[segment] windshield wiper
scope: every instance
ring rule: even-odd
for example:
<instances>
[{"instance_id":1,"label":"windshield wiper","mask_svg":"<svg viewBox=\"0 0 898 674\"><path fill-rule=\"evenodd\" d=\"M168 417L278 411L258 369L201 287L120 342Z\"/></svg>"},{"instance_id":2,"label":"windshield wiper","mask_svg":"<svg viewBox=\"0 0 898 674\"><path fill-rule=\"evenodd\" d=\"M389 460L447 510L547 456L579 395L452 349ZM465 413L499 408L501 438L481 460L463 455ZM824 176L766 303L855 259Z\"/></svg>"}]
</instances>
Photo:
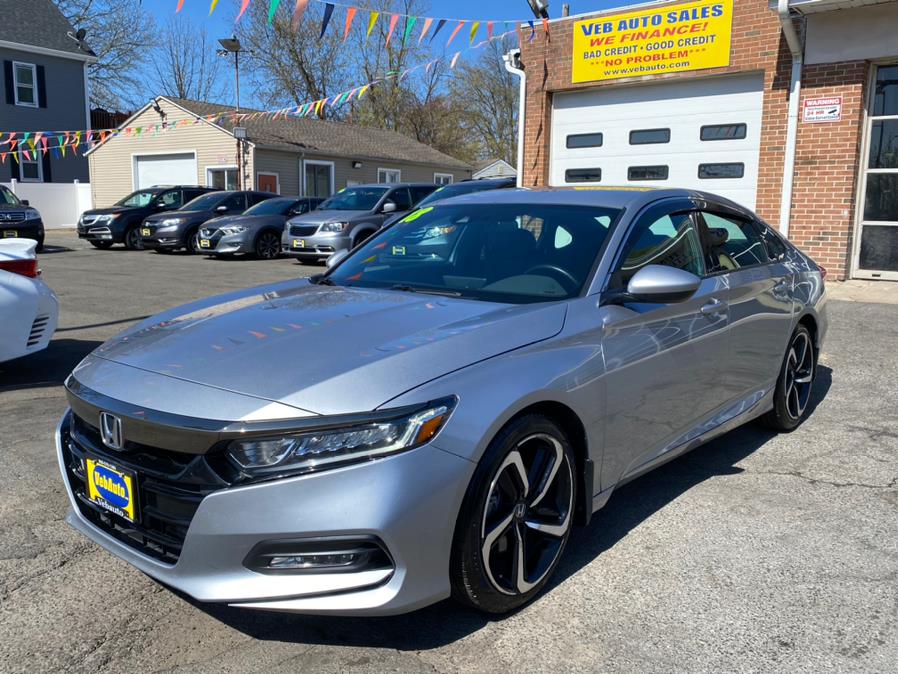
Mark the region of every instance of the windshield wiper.
<instances>
[{"instance_id":1,"label":"windshield wiper","mask_svg":"<svg viewBox=\"0 0 898 674\"><path fill-rule=\"evenodd\" d=\"M338 285L334 281L323 274L319 274L309 277L310 282L315 285L334 286Z\"/></svg>"},{"instance_id":2,"label":"windshield wiper","mask_svg":"<svg viewBox=\"0 0 898 674\"><path fill-rule=\"evenodd\" d=\"M448 290L418 287L405 284L394 284L390 289L398 291L415 293L454 297L460 297L463 295L460 292Z\"/></svg>"}]
</instances>

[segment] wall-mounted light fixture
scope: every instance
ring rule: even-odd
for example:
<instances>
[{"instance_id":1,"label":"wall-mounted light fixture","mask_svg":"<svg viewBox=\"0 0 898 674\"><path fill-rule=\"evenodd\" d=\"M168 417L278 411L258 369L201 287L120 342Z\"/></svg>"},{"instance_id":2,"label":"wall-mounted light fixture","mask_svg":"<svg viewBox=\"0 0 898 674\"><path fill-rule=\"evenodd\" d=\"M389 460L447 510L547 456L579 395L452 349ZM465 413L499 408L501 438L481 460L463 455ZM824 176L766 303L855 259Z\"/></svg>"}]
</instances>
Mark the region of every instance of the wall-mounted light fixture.
<instances>
[{"instance_id":1,"label":"wall-mounted light fixture","mask_svg":"<svg viewBox=\"0 0 898 674\"><path fill-rule=\"evenodd\" d=\"M353 161L352 163L352 167L355 169L360 169L362 166L362 162L358 161Z\"/></svg>"}]
</instances>

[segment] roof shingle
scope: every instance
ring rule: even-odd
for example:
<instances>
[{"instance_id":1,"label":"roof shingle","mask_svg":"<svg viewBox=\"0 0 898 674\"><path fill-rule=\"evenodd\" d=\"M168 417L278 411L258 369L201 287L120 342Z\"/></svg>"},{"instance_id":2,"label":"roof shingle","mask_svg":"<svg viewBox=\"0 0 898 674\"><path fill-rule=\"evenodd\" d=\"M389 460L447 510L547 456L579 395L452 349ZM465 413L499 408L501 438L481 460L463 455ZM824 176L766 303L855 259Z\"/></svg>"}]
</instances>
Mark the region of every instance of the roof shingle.
<instances>
[{"instance_id":1,"label":"roof shingle","mask_svg":"<svg viewBox=\"0 0 898 674\"><path fill-rule=\"evenodd\" d=\"M363 159L377 159L398 162L423 164L469 171L471 166L455 158L397 132L337 122L294 117L272 119L267 116L253 119L243 118L240 124L247 129L247 139L261 148ZM198 116L208 116L234 110L229 106L170 97L164 98ZM230 132L235 126L231 117L226 115L218 124ZM253 113L258 111L241 108L241 112Z\"/></svg>"}]
</instances>

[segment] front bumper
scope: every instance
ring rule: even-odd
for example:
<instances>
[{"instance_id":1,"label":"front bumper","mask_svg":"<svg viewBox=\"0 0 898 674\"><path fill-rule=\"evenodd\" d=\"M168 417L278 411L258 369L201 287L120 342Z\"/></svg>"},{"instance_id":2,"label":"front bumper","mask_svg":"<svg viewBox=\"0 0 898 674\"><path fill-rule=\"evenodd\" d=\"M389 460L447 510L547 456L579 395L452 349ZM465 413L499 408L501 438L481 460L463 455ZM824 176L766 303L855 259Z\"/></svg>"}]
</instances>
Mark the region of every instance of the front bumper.
<instances>
[{"instance_id":1,"label":"front bumper","mask_svg":"<svg viewBox=\"0 0 898 674\"><path fill-rule=\"evenodd\" d=\"M297 237L289 235L282 236L282 253L294 257L300 258L315 259L328 257L341 250L351 250L351 240L349 236L341 234L315 234L307 237Z\"/></svg>"},{"instance_id":2,"label":"front bumper","mask_svg":"<svg viewBox=\"0 0 898 674\"><path fill-rule=\"evenodd\" d=\"M199 240L201 250L208 253L217 255L232 254L249 254L253 252L253 243L252 236L249 232L227 235L221 235L217 233L207 237L201 235Z\"/></svg>"},{"instance_id":3,"label":"front bumper","mask_svg":"<svg viewBox=\"0 0 898 674\"><path fill-rule=\"evenodd\" d=\"M44 226L41 219L18 221L5 221L0 224L0 239L5 238L22 238L40 241L44 236Z\"/></svg>"},{"instance_id":4,"label":"front bumper","mask_svg":"<svg viewBox=\"0 0 898 674\"><path fill-rule=\"evenodd\" d=\"M456 517L475 464L429 445L384 459L303 476L223 489L204 497L193 517L176 564L167 564L146 555L109 534L83 516L67 476L62 444L67 441L67 413L57 430L56 441L59 462L72 507L66 521L101 546L156 579L201 601L226 603L245 607L305 613L352 615L388 615L410 611L450 596L449 561ZM287 539L346 537L374 537L383 543L394 568L350 573L296 573L271 575L250 570L243 562L257 543Z\"/></svg>"}]
</instances>

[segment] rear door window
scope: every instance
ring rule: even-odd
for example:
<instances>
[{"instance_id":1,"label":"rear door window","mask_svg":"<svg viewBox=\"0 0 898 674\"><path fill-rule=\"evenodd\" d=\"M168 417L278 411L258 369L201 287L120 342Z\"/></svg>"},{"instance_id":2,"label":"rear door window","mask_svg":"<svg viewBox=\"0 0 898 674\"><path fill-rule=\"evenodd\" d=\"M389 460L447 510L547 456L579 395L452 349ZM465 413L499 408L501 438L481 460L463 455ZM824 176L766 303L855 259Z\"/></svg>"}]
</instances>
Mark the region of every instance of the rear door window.
<instances>
[{"instance_id":1,"label":"rear door window","mask_svg":"<svg viewBox=\"0 0 898 674\"><path fill-rule=\"evenodd\" d=\"M426 197L430 195L436 189L436 185L431 186L427 185L425 186L414 186L410 188L411 194L411 199L413 204L417 204Z\"/></svg>"},{"instance_id":2,"label":"rear door window","mask_svg":"<svg viewBox=\"0 0 898 674\"><path fill-rule=\"evenodd\" d=\"M409 210L412 206L412 202L408 188L403 187L395 190L388 196L388 199L396 203L397 209L399 211Z\"/></svg>"},{"instance_id":3,"label":"rear door window","mask_svg":"<svg viewBox=\"0 0 898 674\"><path fill-rule=\"evenodd\" d=\"M759 231L752 222L732 216L725 216L702 211L702 216L707 227L706 262L711 273L726 271L768 263L770 259Z\"/></svg>"}]
</instances>

